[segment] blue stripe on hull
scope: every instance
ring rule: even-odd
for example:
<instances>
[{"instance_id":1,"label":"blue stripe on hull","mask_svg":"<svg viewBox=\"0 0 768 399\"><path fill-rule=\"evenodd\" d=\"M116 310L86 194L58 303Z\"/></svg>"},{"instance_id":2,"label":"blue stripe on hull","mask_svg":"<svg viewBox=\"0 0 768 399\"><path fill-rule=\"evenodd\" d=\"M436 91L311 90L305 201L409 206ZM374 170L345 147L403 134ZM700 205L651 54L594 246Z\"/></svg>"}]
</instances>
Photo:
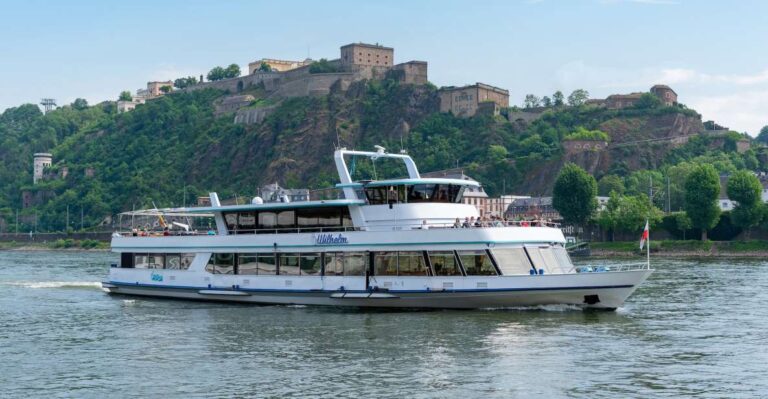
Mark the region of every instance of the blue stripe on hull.
<instances>
[{"instance_id":1,"label":"blue stripe on hull","mask_svg":"<svg viewBox=\"0 0 768 399\"><path fill-rule=\"evenodd\" d=\"M453 289L431 290L381 290L377 292L383 292L397 294L406 293L441 294L448 293L495 292L545 291L580 290L605 289L631 288L634 285L608 285L604 286L580 286L556 287L505 288L495 289ZM106 283L121 287L133 287L163 289L199 290L235 291L250 292L289 293L341 293L367 293L375 291L357 290L301 290L279 289L248 289L244 288L236 289L224 289L215 287L179 286L129 283L110 281Z\"/></svg>"}]
</instances>

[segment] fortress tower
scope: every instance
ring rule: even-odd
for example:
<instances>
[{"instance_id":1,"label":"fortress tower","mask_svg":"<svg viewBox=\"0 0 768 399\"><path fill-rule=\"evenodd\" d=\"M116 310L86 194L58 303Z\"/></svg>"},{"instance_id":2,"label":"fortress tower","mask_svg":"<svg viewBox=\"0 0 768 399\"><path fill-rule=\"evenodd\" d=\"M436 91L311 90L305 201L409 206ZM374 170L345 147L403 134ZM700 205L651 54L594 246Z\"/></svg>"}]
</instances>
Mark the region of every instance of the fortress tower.
<instances>
[{"instance_id":1,"label":"fortress tower","mask_svg":"<svg viewBox=\"0 0 768 399\"><path fill-rule=\"evenodd\" d=\"M33 183L35 184L43 178L43 173L45 168L51 166L52 162L52 153L34 153L33 170Z\"/></svg>"}]
</instances>

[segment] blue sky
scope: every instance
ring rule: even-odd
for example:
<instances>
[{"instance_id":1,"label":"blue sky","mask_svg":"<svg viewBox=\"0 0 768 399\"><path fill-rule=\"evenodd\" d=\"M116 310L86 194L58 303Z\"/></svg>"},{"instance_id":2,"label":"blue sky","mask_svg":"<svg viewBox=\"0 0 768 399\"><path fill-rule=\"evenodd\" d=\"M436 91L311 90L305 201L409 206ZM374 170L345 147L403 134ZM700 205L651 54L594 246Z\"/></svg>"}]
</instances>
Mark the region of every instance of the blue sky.
<instances>
[{"instance_id":1,"label":"blue sky","mask_svg":"<svg viewBox=\"0 0 768 399\"><path fill-rule=\"evenodd\" d=\"M92 103L115 98L122 89L134 91L150 81L206 73L212 66L237 63L246 71L248 62L264 57L286 59L337 58L340 45L361 41L394 46L396 63L415 59L429 62L429 80L439 86L483 82L509 89L512 104L520 104L526 93L541 95L584 88L596 99L614 93L644 91L656 83L667 83L677 91L680 101L724 125L754 135L768 120L768 1L612 0L405 1L200 1L14 1L0 0L0 110L49 96L64 104L82 96Z\"/></svg>"}]
</instances>

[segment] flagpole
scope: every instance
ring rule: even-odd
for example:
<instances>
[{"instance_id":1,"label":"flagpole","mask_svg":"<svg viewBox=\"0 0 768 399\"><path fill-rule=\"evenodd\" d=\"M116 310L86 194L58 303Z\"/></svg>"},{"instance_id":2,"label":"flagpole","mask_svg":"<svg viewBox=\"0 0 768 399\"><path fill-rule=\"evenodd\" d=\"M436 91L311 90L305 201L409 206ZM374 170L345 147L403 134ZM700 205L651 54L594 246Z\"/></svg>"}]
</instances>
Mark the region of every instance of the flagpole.
<instances>
[{"instance_id":1,"label":"flagpole","mask_svg":"<svg viewBox=\"0 0 768 399\"><path fill-rule=\"evenodd\" d=\"M648 228L647 251L647 268L650 269L650 248L651 244L650 235L650 228ZM649 226L649 222L647 219L647 224L645 225Z\"/></svg>"}]
</instances>

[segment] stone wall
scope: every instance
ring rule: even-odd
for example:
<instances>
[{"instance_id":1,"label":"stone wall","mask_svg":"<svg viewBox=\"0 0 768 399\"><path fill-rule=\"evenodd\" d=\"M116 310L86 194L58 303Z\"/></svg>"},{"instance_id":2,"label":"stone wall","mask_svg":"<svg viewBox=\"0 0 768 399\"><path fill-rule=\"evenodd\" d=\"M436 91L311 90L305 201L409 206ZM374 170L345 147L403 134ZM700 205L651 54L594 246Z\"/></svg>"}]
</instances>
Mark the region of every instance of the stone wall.
<instances>
[{"instance_id":1,"label":"stone wall","mask_svg":"<svg viewBox=\"0 0 768 399\"><path fill-rule=\"evenodd\" d=\"M394 65L394 49L389 47L359 43L353 43L341 47L340 52L340 58L342 65L384 66L390 66Z\"/></svg>"},{"instance_id":2,"label":"stone wall","mask_svg":"<svg viewBox=\"0 0 768 399\"><path fill-rule=\"evenodd\" d=\"M270 97L275 99L306 96L319 96L329 94L332 86L340 81L342 91L346 91L350 83L358 78L355 73L347 72L338 72L340 73L313 74L294 80L283 82L280 86Z\"/></svg>"},{"instance_id":3,"label":"stone wall","mask_svg":"<svg viewBox=\"0 0 768 399\"><path fill-rule=\"evenodd\" d=\"M410 61L408 62L399 64L394 66L389 72L389 76L398 81L407 84L415 84L419 85L428 83L428 66L427 62L421 61Z\"/></svg>"},{"instance_id":4,"label":"stone wall","mask_svg":"<svg viewBox=\"0 0 768 399\"><path fill-rule=\"evenodd\" d=\"M242 109L238 110L235 116L235 123L250 125L251 124L258 124L264 121L264 119L272 113L273 113L277 106L270 106L268 107L254 108Z\"/></svg>"},{"instance_id":5,"label":"stone wall","mask_svg":"<svg viewBox=\"0 0 768 399\"><path fill-rule=\"evenodd\" d=\"M494 102L500 107L505 108L509 106L509 94L507 90L502 89L492 86L478 83L474 85L456 88L452 87L442 88L439 93L440 101L440 111L445 113L450 112L459 117L470 117L476 114L479 104L483 102L490 101Z\"/></svg>"},{"instance_id":6,"label":"stone wall","mask_svg":"<svg viewBox=\"0 0 768 399\"><path fill-rule=\"evenodd\" d=\"M587 151L601 151L607 149L609 143L605 141L583 140L566 140L562 142L567 156L575 153Z\"/></svg>"}]
</instances>

